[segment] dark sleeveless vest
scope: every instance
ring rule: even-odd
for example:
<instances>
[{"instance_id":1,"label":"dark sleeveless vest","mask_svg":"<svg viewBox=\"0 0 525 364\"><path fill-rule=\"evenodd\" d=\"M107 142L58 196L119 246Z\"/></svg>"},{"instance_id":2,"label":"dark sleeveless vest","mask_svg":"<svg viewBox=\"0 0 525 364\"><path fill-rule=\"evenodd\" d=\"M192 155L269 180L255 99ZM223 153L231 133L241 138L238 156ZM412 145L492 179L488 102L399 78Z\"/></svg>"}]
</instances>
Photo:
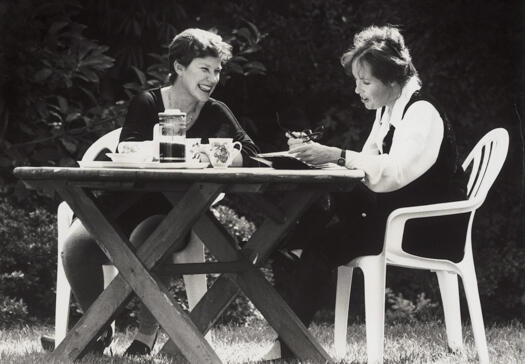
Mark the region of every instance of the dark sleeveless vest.
<instances>
[{"instance_id":1,"label":"dark sleeveless vest","mask_svg":"<svg viewBox=\"0 0 525 364\"><path fill-rule=\"evenodd\" d=\"M403 110L402 119L410 106L417 101L424 100L428 101L437 109L444 123L444 135L436 162L421 176L397 191L379 193L373 192L363 185L359 185L349 193L334 194L334 204L338 215L345 225L359 231L358 238L361 242L361 246L367 247L363 254L378 254L382 250L387 219L389 214L397 208L459 200L466 199L466 181L463 177L461 168L457 168L457 153L455 139L450 123L446 115L434 100L420 92L416 92ZM403 240L403 249L416 255L434 258L449 259L456 262L462 260L468 218L468 214L439 217L413 219L406 222ZM395 129L392 125L383 142L383 153L389 153Z\"/></svg>"},{"instance_id":2,"label":"dark sleeveless vest","mask_svg":"<svg viewBox=\"0 0 525 364\"><path fill-rule=\"evenodd\" d=\"M433 98L419 91L412 96L404 109L402 119L408 108L415 102L425 100L429 102L437 109L444 123L444 134L437 160L424 174L401 189L391 192L377 194L377 206L380 219L385 221L390 213L396 208L461 200L466 199L466 180L463 176L463 172L457 162L457 151L454 133L447 115ZM413 254L435 258L449 259L458 262L463 256L464 243L468 219L468 214L409 220L406 225L403 240L403 249ZM388 153L392 140L386 137L383 152Z\"/></svg>"},{"instance_id":3,"label":"dark sleeveless vest","mask_svg":"<svg viewBox=\"0 0 525 364\"><path fill-rule=\"evenodd\" d=\"M436 162L422 175L404 187L398 190L386 193L379 193L378 197L381 201L381 203L390 213L394 208L442 202L465 198L461 190L457 190L458 187L455 176L458 170L457 165L457 151L454 134L449 121L446 115L435 101L429 96L417 90L405 107L402 116L403 119L407 110L414 102L425 100L429 102L436 108L442 119L444 124L444 135ZM392 125L385 139L383 147L383 153L388 153L390 149L395 128Z\"/></svg>"}]
</instances>

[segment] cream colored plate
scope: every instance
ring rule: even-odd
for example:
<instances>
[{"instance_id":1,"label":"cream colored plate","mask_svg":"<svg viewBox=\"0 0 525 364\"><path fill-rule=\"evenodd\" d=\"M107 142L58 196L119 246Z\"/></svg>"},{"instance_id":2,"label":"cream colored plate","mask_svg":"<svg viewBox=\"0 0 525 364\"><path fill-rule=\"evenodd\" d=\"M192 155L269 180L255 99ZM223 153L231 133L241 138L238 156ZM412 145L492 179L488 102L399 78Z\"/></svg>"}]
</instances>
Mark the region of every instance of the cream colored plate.
<instances>
[{"instance_id":1,"label":"cream colored plate","mask_svg":"<svg viewBox=\"0 0 525 364\"><path fill-rule=\"evenodd\" d=\"M82 168L128 168L151 169L202 169L208 167L209 163L171 163L149 162L124 162L102 161L78 161L79 166Z\"/></svg>"}]
</instances>

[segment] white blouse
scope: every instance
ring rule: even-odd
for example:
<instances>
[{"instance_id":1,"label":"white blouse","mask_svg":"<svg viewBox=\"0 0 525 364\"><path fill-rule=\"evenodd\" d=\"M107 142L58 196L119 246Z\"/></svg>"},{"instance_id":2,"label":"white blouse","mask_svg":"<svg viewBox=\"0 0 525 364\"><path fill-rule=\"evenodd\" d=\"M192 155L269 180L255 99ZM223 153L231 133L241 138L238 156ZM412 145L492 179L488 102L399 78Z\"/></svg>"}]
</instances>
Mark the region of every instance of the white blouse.
<instances>
[{"instance_id":1,"label":"white blouse","mask_svg":"<svg viewBox=\"0 0 525 364\"><path fill-rule=\"evenodd\" d=\"M361 169L365 172L365 185L374 192L389 192L397 190L407 185L422 175L436 162L439 152L444 133L443 121L435 107L427 101L416 101L407 110L402 120L402 114L413 93L420 88L419 81L413 77L404 87L400 96L396 101L390 113L386 109L381 118L381 109L376 110L376 117L371 131L363 147L361 152L347 151L346 158L346 168ZM391 124L395 127L391 148L388 154L382 154L382 144Z\"/></svg>"}]
</instances>

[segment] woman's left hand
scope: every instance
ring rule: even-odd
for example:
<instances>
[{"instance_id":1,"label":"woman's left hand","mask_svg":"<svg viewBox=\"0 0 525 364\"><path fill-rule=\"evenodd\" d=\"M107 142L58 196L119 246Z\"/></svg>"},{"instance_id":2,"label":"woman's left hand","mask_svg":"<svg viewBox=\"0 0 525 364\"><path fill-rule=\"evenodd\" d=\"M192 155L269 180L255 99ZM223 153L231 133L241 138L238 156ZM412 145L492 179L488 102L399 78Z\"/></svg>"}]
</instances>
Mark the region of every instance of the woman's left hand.
<instances>
[{"instance_id":1,"label":"woman's left hand","mask_svg":"<svg viewBox=\"0 0 525 364\"><path fill-rule=\"evenodd\" d=\"M316 165L321 164L333 162L337 161L339 157L341 152L339 148L327 146L314 142L310 142L308 143L304 143L297 146L291 147L289 152L292 153L299 159L310 164Z\"/></svg>"}]
</instances>

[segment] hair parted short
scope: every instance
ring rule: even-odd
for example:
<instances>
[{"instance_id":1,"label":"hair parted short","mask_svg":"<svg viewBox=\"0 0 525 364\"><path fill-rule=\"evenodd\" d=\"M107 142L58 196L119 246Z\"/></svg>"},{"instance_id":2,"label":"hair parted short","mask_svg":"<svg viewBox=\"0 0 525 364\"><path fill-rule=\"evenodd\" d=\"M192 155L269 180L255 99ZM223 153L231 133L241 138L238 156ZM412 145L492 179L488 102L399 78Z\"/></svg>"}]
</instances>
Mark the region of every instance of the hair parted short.
<instances>
[{"instance_id":1,"label":"hair parted short","mask_svg":"<svg viewBox=\"0 0 525 364\"><path fill-rule=\"evenodd\" d=\"M209 57L218 57L223 65L230 60L232 56L232 46L222 40L222 37L212 32L196 28L189 28L176 35L171 42L169 46L169 71L170 69L169 80L172 84L178 76L174 69L174 62L176 61L184 66L188 66L195 58Z\"/></svg>"},{"instance_id":2,"label":"hair parted short","mask_svg":"<svg viewBox=\"0 0 525 364\"><path fill-rule=\"evenodd\" d=\"M391 25L381 26L370 26L357 33L354 37L352 48L344 53L341 58L341 63L347 74L352 75L352 66L354 62L361 62L365 61L370 65L373 76L385 83L397 82L403 87L411 77L418 77L418 73L414 66L408 49L405 45L404 39L397 27Z\"/></svg>"}]
</instances>

